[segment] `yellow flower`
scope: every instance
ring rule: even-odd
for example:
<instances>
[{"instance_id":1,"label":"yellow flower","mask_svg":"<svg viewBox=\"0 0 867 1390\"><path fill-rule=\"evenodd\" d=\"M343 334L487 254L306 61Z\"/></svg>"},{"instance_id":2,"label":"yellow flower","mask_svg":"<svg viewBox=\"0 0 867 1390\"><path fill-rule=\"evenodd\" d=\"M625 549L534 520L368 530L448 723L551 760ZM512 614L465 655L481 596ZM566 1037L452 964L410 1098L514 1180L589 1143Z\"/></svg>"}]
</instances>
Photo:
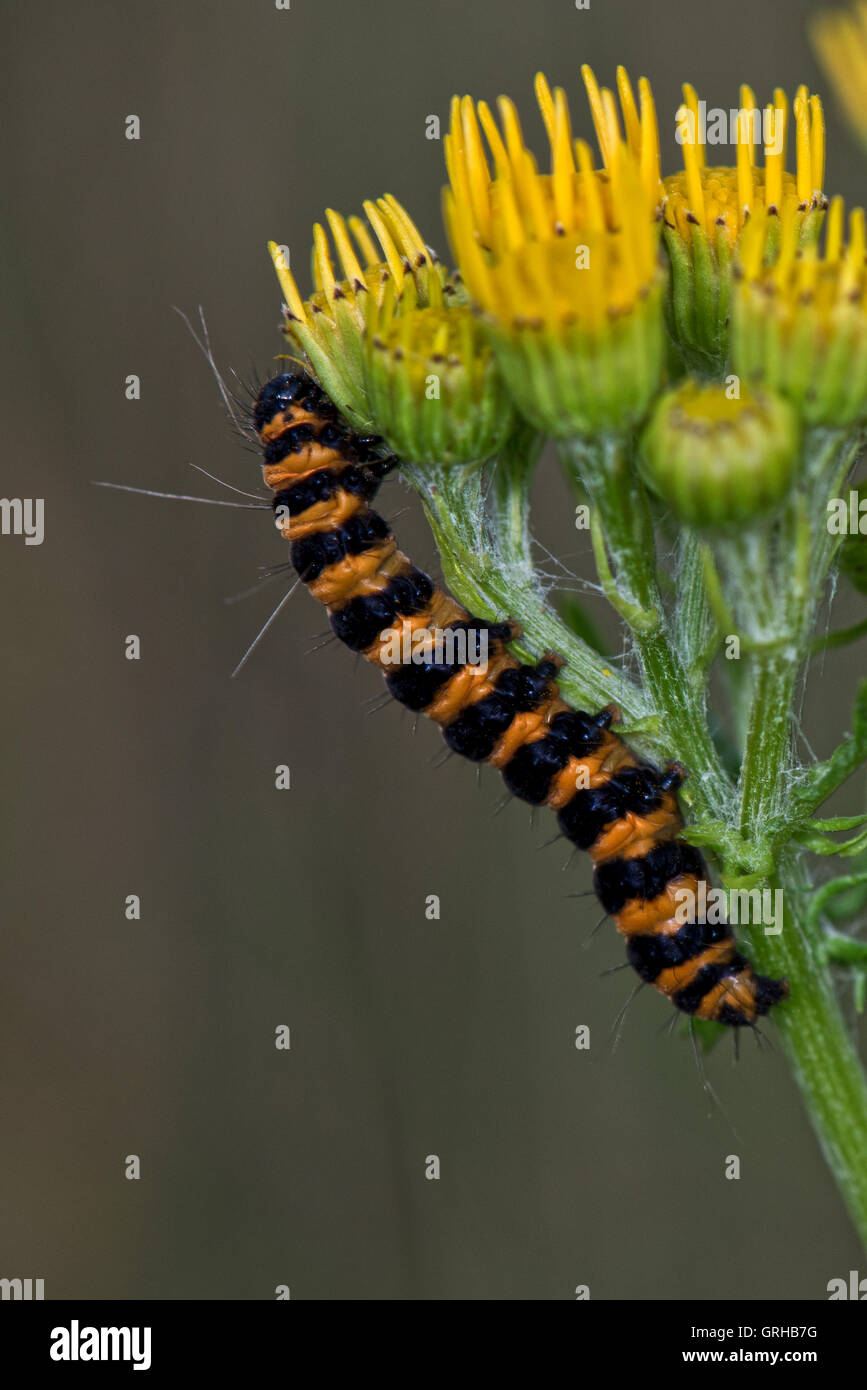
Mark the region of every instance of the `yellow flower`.
<instances>
[{"instance_id":1,"label":"yellow flower","mask_svg":"<svg viewBox=\"0 0 867 1390\"><path fill-rule=\"evenodd\" d=\"M285 334L301 350L327 393L356 428L367 432L374 427L364 382L364 336L370 309L380 303L387 287L391 286L398 300L411 283L414 303L425 304L440 293L446 274L404 208L390 195L363 204L368 224L358 217L345 218L328 208L326 217L339 264L336 272L325 227L315 224L312 262L314 293L304 302L282 247L271 241L268 246L285 299Z\"/></svg>"},{"instance_id":2,"label":"yellow flower","mask_svg":"<svg viewBox=\"0 0 867 1390\"><path fill-rule=\"evenodd\" d=\"M745 85L740 88L740 104L733 131L736 139L736 168L706 166L705 145L700 139L699 99L692 86L683 85L684 103L678 110L679 128L686 134L682 142L684 170L664 180L666 221L687 241L696 223L710 240L724 239L732 249L747 220L756 215L775 216L791 203L803 217L824 205L825 126L821 100L802 86L797 91L792 110L794 118L795 174L786 171L786 153L790 130L790 110L785 92L776 88L773 103L758 109L752 89ZM764 168L756 166L756 145L765 142Z\"/></svg>"},{"instance_id":3,"label":"yellow flower","mask_svg":"<svg viewBox=\"0 0 867 1390\"><path fill-rule=\"evenodd\" d=\"M759 227L748 226L741 239L733 323L733 367L750 382L763 384L791 400L807 423L838 428L867 418L867 235L864 209L856 208L850 213L848 245L844 241L844 204L840 197L831 200L823 247L799 244L797 217L790 209L782 216L779 245L769 261Z\"/></svg>"},{"instance_id":4,"label":"yellow flower","mask_svg":"<svg viewBox=\"0 0 867 1390\"><path fill-rule=\"evenodd\" d=\"M468 306L442 297L425 307L413 307L413 287L408 286L403 303L397 304L393 289L387 286L383 302L370 314L366 343L366 382L377 431L401 458L422 465L483 463L496 453L514 427L514 409L476 315Z\"/></svg>"},{"instance_id":5,"label":"yellow flower","mask_svg":"<svg viewBox=\"0 0 867 1390\"><path fill-rule=\"evenodd\" d=\"M867 0L857 0L851 9L825 9L814 17L810 26L813 44L832 83L844 112L854 132L862 141L867 142Z\"/></svg>"},{"instance_id":6,"label":"yellow flower","mask_svg":"<svg viewBox=\"0 0 867 1390\"><path fill-rule=\"evenodd\" d=\"M727 357L732 255L747 222L757 227L769 249L778 237L780 216L785 212L799 236L806 240L817 237L827 202L822 192L825 156L825 128L821 101L801 86L793 102L794 131L790 131L790 111L785 93L777 88L773 103L761 111L749 86L740 87L740 106L726 116L734 119L736 167L707 166L699 102L695 90L687 83L677 116L685 169L664 179L665 239L673 267L668 324L689 366L710 373L723 371ZM786 170L786 147L791 133L795 139L795 174ZM756 144L764 142L764 168L756 165Z\"/></svg>"},{"instance_id":7,"label":"yellow flower","mask_svg":"<svg viewBox=\"0 0 867 1390\"><path fill-rule=\"evenodd\" d=\"M625 427L643 414L660 378L663 347L656 210L659 194L658 140L650 90L642 83L640 116L624 73L626 139L621 131L613 94L595 87L595 113L605 167L597 171L586 142L572 139L570 112L563 89L552 92L541 73L535 87L550 146L550 173L541 174L524 140L516 108L508 98L499 98L499 125L485 102L454 98L445 149L450 185L445 194L444 213L451 244L470 297L478 306L513 396L528 419L560 437L616 426Z\"/></svg>"}]
</instances>

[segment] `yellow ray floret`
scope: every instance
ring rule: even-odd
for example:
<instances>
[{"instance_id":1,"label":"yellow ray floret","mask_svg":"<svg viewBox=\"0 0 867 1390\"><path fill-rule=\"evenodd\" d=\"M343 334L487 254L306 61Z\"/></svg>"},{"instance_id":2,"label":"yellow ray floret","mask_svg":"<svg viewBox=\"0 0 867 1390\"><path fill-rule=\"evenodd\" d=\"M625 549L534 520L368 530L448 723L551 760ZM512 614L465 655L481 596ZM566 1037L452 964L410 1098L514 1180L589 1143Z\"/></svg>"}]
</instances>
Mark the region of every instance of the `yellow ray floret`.
<instances>
[{"instance_id":1,"label":"yellow ray floret","mask_svg":"<svg viewBox=\"0 0 867 1390\"><path fill-rule=\"evenodd\" d=\"M649 82L644 76L638 80L639 102L637 106L630 80L622 64L615 73L626 144L639 164L642 186L649 205L654 208L662 197L658 124L654 100ZM612 152L622 139L615 95L608 89L599 87L593 70L586 63L581 70L603 162L607 168Z\"/></svg>"},{"instance_id":2,"label":"yellow ray floret","mask_svg":"<svg viewBox=\"0 0 867 1390\"><path fill-rule=\"evenodd\" d=\"M433 268L437 264L435 255L424 243L420 233L402 205L390 195L363 204L369 227L358 216L346 219L331 209L326 210L327 231L321 223L315 224L312 263L314 292L309 301L303 300L282 248L272 241L268 246L286 303L289 319L310 328L314 314L328 311L329 307L342 299L354 300L390 281L401 291L408 276L421 269Z\"/></svg>"},{"instance_id":3,"label":"yellow ray floret","mask_svg":"<svg viewBox=\"0 0 867 1390\"><path fill-rule=\"evenodd\" d=\"M848 242L844 242L844 203L839 196L831 201L825 229L824 247L799 243L797 219L790 209L782 218L779 245L775 255L768 263L765 243L757 226L747 226L740 243L740 273L748 288L762 289L768 308L779 322L794 327L809 305L813 324L823 333L832 333L841 312L867 314L867 238L864 208L855 208L850 212Z\"/></svg>"},{"instance_id":4,"label":"yellow ray floret","mask_svg":"<svg viewBox=\"0 0 867 1390\"><path fill-rule=\"evenodd\" d=\"M816 14L811 25L811 35L815 48L830 79L845 113L853 128L863 139L867 139L867 0L858 0L850 9L826 9Z\"/></svg>"},{"instance_id":5,"label":"yellow ray floret","mask_svg":"<svg viewBox=\"0 0 867 1390\"><path fill-rule=\"evenodd\" d=\"M641 87L639 110L624 72L617 73L626 136L621 130L613 93L601 90L586 72L605 167L595 170L588 145L574 139L566 95L560 87L552 91L543 75L536 76L536 93L549 142L550 172L542 174L524 140L517 111L509 98L499 98L497 121L488 105L465 96L453 100L445 153L450 185L445 194L445 218L454 253L472 299L504 325L558 327L575 322L594 325L630 309L655 278L658 235L654 219L660 190L657 126L648 87Z\"/></svg>"},{"instance_id":6,"label":"yellow ray floret","mask_svg":"<svg viewBox=\"0 0 867 1390\"><path fill-rule=\"evenodd\" d=\"M800 240L796 213L791 207L782 215L779 240L771 255L759 231L750 223L741 240L733 321L733 366L749 382L763 383L792 401L806 424L837 428L867 419L867 225L863 208L854 208L849 217L848 240L844 239L844 209L842 199L834 198L828 211L823 248Z\"/></svg>"},{"instance_id":7,"label":"yellow ray floret","mask_svg":"<svg viewBox=\"0 0 867 1390\"><path fill-rule=\"evenodd\" d=\"M454 291L444 285L444 271L404 208L391 194L363 204L366 220L356 216L347 218L328 208L323 222L314 225L312 259L313 294L303 299L284 248L269 242L269 249L285 300L285 334L339 409L355 427L367 432L373 426L364 375L363 348L369 318L387 291L401 310L427 304L443 305L444 294Z\"/></svg>"},{"instance_id":8,"label":"yellow ray floret","mask_svg":"<svg viewBox=\"0 0 867 1390\"><path fill-rule=\"evenodd\" d=\"M665 179L665 223L689 241L692 227L698 226L714 241L724 238L732 248L750 216L760 210L775 216L790 204L803 215L824 207L825 124L821 101L803 86L798 89L791 110L785 93L778 88L764 110L758 107L751 87L741 86L739 107L726 115L733 119L736 167L708 167L697 93L688 83L683 88L684 101L677 114L684 170ZM787 172L787 146L795 147L794 173ZM760 145L764 152L764 167L757 166L756 153Z\"/></svg>"}]
</instances>

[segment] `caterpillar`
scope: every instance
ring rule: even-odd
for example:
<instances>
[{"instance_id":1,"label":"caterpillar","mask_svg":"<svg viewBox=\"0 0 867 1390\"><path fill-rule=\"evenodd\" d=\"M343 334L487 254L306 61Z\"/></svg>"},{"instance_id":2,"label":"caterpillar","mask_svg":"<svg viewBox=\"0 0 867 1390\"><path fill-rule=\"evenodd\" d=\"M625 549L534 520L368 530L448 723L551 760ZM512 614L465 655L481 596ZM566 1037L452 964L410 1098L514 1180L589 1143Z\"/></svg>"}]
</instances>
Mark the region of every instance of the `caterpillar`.
<instances>
[{"instance_id":1,"label":"caterpillar","mask_svg":"<svg viewBox=\"0 0 867 1390\"><path fill-rule=\"evenodd\" d=\"M271 491L278 528L289 543L291 564L312 595L326 606L334 635L382 671L390 694L403 705L434 720L452 751L499 769L510 792L527 803L552 808L564 837L592 856L595 893L625 939L628 963L683 1013L734 1027L751 1026L788 993L788 982L759 975L738 949L730 925L678 914L679 890L691 891L693 904L707 872L701 853L678 835L683 825L676 795L685 773L677 763L662 772L638 757L611 727L619 715L614 705L590 715L563 702L555 679L561 663L554 655L523 665L506 647L519 633L515 623L477 620L399 550L389 525L368 505L397 459L382 454L381 441L358 435L341 419L332 401L307 374L279 375L262 386L253 406L253 426L263 451L263 478ZM488 662L474 664L455 657L392 664L395 635L470 630L486 632Z\"/></svg>"}]
</instances>

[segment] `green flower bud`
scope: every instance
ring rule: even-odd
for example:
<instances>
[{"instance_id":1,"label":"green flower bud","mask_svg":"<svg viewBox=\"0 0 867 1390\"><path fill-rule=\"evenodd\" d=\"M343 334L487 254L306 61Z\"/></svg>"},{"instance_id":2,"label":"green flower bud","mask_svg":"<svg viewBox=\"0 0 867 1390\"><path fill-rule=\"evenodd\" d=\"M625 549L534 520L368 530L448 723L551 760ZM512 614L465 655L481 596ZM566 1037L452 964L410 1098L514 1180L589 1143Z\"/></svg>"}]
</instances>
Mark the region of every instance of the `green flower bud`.
<instances>
[{"instance_id":1,"label":"green flower bud","mask_svg":"<svg viewBox=\"0 0 867 1390\"><path fill-rule=\"evenodd\" d=\"M796 414L786 402L768 392L742 390L739 398L730 399L729 388L688 378L660 397L641 438L638 467L649 487L665 501L685 524L698 528L742 526L774 509L786 495L798 461L799 429Z\"/></svg>"},{"instance_id":2,"label":"green flower bud","mask_svg":"<svg viewBox=\"0 0 867 1390\"><path fill-rule=\"evenodd\" d=\"M515 421L514 411L492 351L473 312L465 305L411 308L404 302L397 306L393 295L387 293L377 313L370 318L366 345L365 380L375 429L401 458L421 464L482 463L493 455L511 432Z\"/></svg>"}]
</instances>

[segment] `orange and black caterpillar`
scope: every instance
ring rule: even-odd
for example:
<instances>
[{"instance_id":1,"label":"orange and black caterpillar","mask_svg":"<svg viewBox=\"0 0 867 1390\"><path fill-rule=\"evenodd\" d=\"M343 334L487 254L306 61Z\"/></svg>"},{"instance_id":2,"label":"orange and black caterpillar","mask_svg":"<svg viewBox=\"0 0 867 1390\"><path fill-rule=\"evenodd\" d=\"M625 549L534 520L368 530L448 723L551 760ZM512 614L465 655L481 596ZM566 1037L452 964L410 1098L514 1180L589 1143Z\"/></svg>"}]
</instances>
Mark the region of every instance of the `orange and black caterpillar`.
<instances>
[{"instance_id":1,"label":"orange and black caterpillar","mask_svg":"<svg viewBox=\"0 0 867 1390\"><path fill-rule=\"evenodd\" d=\"M677 765L661 772L639 759L610 727L617 713L613 706L593 715L572 709L561 699L555 677L560 664L554 657L523 666L505 647L518 634L515 625L475 619L400 552L387 523L368 505L397 459L381 456L380 441L352 433L322 389L305 375L279 375L262 388L253 407L253 424L264 451L263 474L295 569L314 597L326 605L335 636L382 670L390 693L402 704L435 720L452 751L499 768L509 790L524 801L554 809L563 835L593 858L596 895L627 941L627 958L643 981L650 982L686 1014L736 1027L752 1024L789 993L786 981L759 976L737 948L729 924L677 920L678 890L692 891L694 903L707 872L700 853L677 835L682 825L675 793L684 775ZM488 660L485 666L449 659L391 665L385 656L398 634L463 629L487 630Z\"/></svg>"}]
</instances>

